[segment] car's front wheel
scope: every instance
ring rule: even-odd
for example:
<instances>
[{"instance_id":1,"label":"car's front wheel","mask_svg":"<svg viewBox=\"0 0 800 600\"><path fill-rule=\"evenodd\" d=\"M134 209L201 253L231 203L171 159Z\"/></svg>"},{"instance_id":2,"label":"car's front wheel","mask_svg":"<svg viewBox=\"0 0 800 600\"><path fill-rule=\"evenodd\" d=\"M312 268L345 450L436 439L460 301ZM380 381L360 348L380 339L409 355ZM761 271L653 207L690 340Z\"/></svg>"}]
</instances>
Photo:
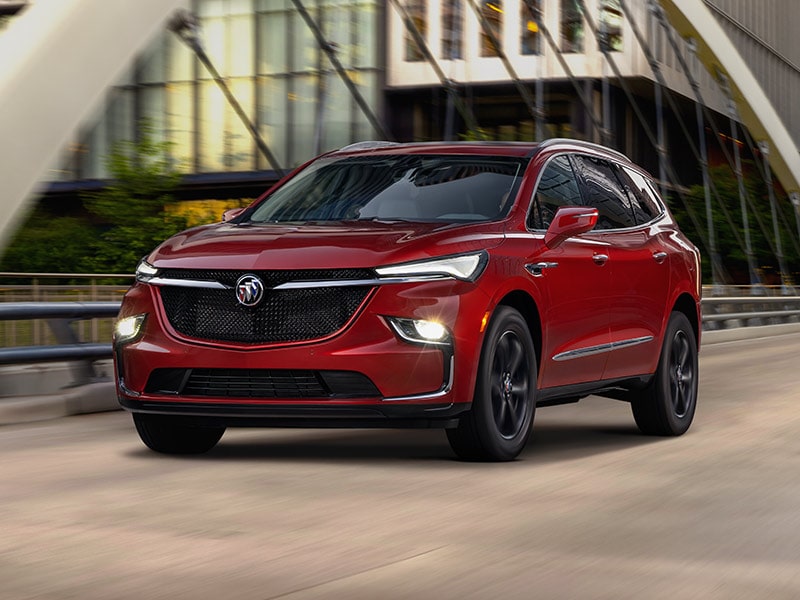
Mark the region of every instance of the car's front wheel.
<instances>
[{"instance_id":1,"label":"car's front wheel","mask_svg":"<svg viewBox=\"0 0 800 600\"><path fill-rule=\"evenodd\" d=\"M151 449L157 452L168 454L198 454L207 452L214 447L225 432L225 427L203 427L188 425L178 417L166 415L157 415L141 413L133 413L133 418L136 429L142 441Z\"/></svg>"},{"instance_id":2,"label":"car's front wheel","mask_svg":"<svg viewBox=\"0 0 800 600\"><path fill-rule=\"evenodd\" d=\"M654 378L650 385L631 399L631 407L635 421L641 432L650 435L673 436L681 435L689 429L695 413L698 388L698 351L695 333L688 319L683 313L673 312L670 317L664 339L660 358Z\"/></svg>"},{"instance_id":3,"label":"car's front wheel","mask_svg":"<svg viewBox=\"0 0 800 600\"><path fill-rule=\"evenodd\" d=\"M502 461L513 460L524 448L531 433L535 409L537 370L535 350L527 324L521 314L513 308L501 305L495 312L487 331L482 350L475 392L471 409L460 421L457 428L447 430L448 439L452 448L461 459L471 460Z\"/></svg>"}]
</instances>

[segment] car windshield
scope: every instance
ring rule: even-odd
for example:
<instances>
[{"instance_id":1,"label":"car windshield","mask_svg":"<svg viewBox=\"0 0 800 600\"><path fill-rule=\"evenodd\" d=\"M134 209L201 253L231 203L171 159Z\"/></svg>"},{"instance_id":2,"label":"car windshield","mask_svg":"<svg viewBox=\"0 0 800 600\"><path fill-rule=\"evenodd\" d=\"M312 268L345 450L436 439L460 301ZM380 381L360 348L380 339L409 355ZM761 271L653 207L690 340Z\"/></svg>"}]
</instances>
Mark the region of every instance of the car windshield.
<instances>
[{"instance_id":1,"label":"car windshield","mask_svg":"<svg viewBox=\"0 0 800 600\"><path fill-rule=\"evenodd\" d=\"M274 192L251 213L248 220L255 223L311 222L332 222L354 220L442 222L462 222L495 220L506 216L515 198L528 159L517 157L417 155L383 155L377 156L330 157L318 160Z\"/></svg>"}]
</instances>

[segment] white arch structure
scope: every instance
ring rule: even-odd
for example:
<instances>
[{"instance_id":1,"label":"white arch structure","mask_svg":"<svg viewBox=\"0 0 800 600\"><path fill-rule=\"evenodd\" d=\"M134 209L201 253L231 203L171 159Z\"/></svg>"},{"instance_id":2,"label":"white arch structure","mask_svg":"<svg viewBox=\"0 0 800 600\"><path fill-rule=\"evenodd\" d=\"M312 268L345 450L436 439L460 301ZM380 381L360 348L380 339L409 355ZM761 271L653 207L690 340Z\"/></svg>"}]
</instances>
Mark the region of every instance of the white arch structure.
<instances>
[{"instance_id":1,"label":"white arch structure","mask_svg":"<svg viewBox=\"0 0 800 600\"><path fill-rule=\"evenodd\" d=\"M0 35L0 171L0 249L4 246L15 224L21 217L26 199L36 192L37 185L81 122L88 118L107 88L115 82L136 54L163 25L174 9L188 5L188 0L37 0L12 20Z\"/></svg>"},{"instance_id":2,"label":"white arch structure","mask_svg":"<svg viewBox=\"0 0 800 600\"><path fill-rule=\"evenodd\" d=\"M697 46L697 56L712 76L725 75L740 117L751 133L756 142L767 142L770 150L768 157L771 168L789 194L800 192L800 154L794 141L758 82L722 27L702 0L660 0L661 5L674 28L684 37L694 39Z\"/></svg>"}]
</instances>

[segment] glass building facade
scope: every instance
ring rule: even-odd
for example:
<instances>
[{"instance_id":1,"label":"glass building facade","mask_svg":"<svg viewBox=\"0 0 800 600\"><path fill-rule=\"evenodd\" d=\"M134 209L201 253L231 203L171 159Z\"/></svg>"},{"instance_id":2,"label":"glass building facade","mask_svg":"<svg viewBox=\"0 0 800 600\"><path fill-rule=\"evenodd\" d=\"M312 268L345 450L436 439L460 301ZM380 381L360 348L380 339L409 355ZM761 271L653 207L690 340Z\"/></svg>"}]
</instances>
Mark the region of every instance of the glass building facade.
<instances>
[{"instance_id":1,"label":"glass building facade","mask_svg":"<svg viewBox=\"0 0 800 600\"><path fill-rule=\"evenodd\" d=\"M376 134L315 39L311 30L290 0L194 0L192 10L199 20L201 43L212 62L283 168L294 167L320 152L359 140L375 138ZM107 96L98 118L83 130L52 175L56 181L106 178L105 157L117 141L135 139L138 122L147 121L162 140L168 142L170 156L185 174L248 172L271 169L244 123L240 120L207 69L177 36L165 30L146 50ZM330 42L347 73L369 105L377 111L381 105L382 63L378 34L383 17L382 3L372 0L305 0L304 5Z\"/></svg>"}]
</instances>

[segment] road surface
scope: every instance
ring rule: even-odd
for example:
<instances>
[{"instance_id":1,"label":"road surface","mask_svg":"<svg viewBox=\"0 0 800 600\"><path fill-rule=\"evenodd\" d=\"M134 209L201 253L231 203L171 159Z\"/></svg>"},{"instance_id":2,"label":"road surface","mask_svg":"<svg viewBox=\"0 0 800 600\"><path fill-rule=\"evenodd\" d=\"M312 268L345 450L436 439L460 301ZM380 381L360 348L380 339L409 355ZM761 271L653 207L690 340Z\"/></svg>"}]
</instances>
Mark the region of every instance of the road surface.
<instances>
[{"instance_id":1,"label":"road surface","mask_svg":"<svg viewBox=\"0 0 800 600\"><path fill-rule=\"evenodd\" d=\"M579 598L704 599L800 598L800 333L766 339L716 344L701 351L701 388L695 424L683 438L657 439L638 436L627 404L593 397L569 406L539 409L533 441L518 461L505 464L471 464L454 461L442 431L230 430L216 449L204 457L178 458L159 456L143 448L126 413L105 413L0 428L0 599L47 599L412 599Z\"/></svg>"}]
</instances>

